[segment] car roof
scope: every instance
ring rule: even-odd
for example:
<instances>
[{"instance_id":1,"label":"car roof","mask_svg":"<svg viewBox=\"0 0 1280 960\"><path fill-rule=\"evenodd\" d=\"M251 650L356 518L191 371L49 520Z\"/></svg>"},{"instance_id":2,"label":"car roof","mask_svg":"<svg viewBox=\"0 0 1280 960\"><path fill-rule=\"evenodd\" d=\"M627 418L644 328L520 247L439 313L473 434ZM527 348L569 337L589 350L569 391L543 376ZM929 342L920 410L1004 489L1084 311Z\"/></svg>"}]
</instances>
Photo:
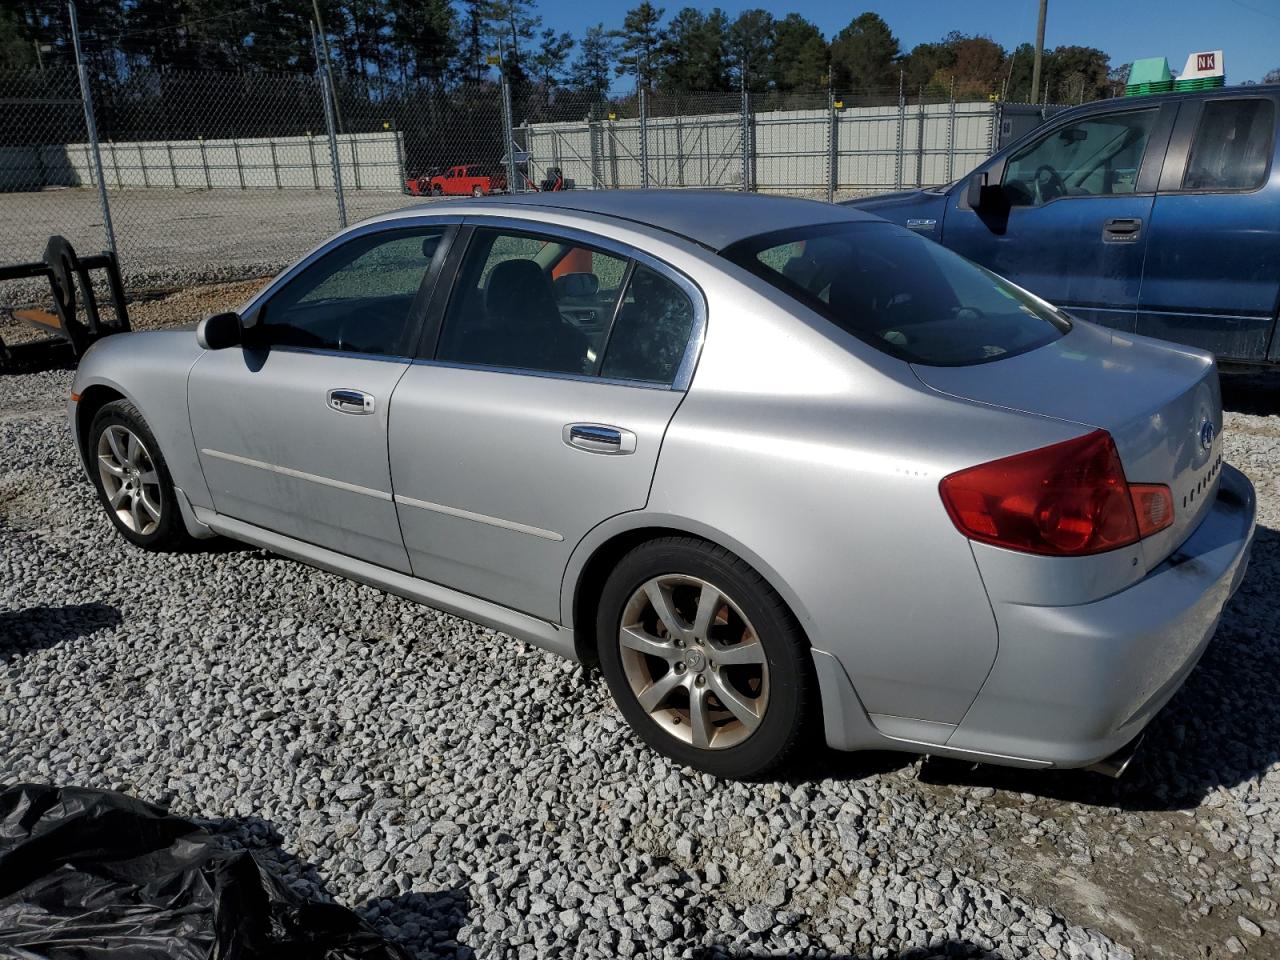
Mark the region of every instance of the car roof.
<instances>
[{"instance_id":1,"label":"car roof","mask_svg":"<svg viewBox=\"0 0 1280 960\"><path fill-rule=\"evenodd\" d=\"M649 226L680 236L717 252L737 241L766 232L816 224L877 220L874 216L860 210L812 200L734 191L691 190L575 190L562 192L544 192L481 198L465 201L470 209L497 212L503 209L538 207L602 216ZM399 213L422 213L424 209L445 212L447 202L438 201L412 207Z\"/></svg>"}]
</instances>

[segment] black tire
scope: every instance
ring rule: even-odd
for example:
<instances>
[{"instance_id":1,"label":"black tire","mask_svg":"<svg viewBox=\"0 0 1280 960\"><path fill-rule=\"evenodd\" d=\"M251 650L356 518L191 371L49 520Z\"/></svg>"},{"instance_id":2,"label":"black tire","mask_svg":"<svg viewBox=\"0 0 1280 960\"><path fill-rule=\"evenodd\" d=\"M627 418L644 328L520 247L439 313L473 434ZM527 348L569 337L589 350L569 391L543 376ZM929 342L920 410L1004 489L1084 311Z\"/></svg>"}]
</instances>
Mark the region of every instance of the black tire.
<instances>
[{"instance_id":1,"label":"black tire","mask_svg":"<svg viewBox=\"0 0 1280 960\"><path fill-rule=\"evenodd\" d=\"M190 548L196 541L186 531L175 495L172 479L155 437L137 408L130 401L121 399L105 404L93 417L85 442L90 474L100 502L117 531L128 541L147 550L166 552ZM98 448L104 432L113 426L122 427L135 434L142 443L157 476L156 488L160 517L154 520L154 527L141 532L130 528L111 505L98 464Z\"/></svg>"},{"instance_id":2,"label":"black tire","mask_svg":"<svg viewBox=\"0 0 1280 960\"><path fill-rule=\"evenodd\" d=\"M725 549L693 537L670 537L646 542L625 555L606 581L598 609L596 625L600 666L617 705L634 730L649 746L681 763L719 777L742 780L758 777L783 765L808 728L814 702L816 685L807 639L784 601L752 567ZM671 575L691 577L713 585L752 623L768 666L768 699L758 726L742 741L720 748L698 747L677 737L643 708L625 672L620 636L623 615L632 596L651 579Z\"/></svg>"}]
</instances>

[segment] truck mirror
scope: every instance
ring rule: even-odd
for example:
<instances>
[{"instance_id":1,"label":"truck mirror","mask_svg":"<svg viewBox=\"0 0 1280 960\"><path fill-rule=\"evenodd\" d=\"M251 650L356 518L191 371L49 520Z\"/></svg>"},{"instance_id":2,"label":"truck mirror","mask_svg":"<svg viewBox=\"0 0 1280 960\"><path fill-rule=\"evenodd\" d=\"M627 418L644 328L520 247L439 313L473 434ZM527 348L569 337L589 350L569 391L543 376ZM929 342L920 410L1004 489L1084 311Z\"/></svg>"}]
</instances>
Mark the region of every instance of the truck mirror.
<instances>
[{"instance_id":1,"label":"truck mirror","mask_svg":"<svg viewBox=\"0 0 1280 960\"><path fill-rule=\"evenodd\" d=\"M982 207L983 193L986 187L987 179L987 172L976 172L970 175L966 185L966 199L969 206L975 211L979 211Z\"/></svg>"}]
</instances>

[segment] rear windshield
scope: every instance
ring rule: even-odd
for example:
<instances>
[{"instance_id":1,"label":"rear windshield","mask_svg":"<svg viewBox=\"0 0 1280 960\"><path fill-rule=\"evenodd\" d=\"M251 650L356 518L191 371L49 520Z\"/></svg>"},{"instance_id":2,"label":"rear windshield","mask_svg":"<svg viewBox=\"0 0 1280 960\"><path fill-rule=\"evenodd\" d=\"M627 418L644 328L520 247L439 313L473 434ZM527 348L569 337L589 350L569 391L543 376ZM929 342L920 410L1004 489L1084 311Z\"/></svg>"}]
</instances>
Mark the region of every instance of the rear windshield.
<instances>
[{"instance_id":1,"label":"rear windshield","mask_svg":"<svg viewBox=\"0 0 1280 960\"><path fill-rule=\"evenodd\" d=\"M1058 339L1071 327L1065 316L935 242L885 223L858 222L808 226L751 237L724 249L722 255L784 291L846 331L887 354L912 363L947 366L982 363L1026 352Z\"/></svg>"}]
</instances>

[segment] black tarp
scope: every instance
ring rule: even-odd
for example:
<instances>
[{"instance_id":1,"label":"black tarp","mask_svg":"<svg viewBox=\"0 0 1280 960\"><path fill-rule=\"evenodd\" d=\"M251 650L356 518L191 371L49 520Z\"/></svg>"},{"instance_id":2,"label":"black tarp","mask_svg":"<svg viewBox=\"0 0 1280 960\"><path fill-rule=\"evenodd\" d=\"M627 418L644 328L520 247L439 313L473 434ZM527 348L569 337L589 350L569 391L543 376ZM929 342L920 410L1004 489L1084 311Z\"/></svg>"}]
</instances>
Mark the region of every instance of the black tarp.
<instances>
[{"instance_id":1,"label":"black tarp","mask_svg":"<svg viewBox=\"0 0 1280 960\"><path fill-rule=\"evenodd\" d=\"M287 888L252 851L226 849L198 825L122 793L21 783L0 791L0 956L68 960L258 960L408 960L403 950L378 935L352 911L339 905L307 900Z\"/></svg>"}]
</instances>

